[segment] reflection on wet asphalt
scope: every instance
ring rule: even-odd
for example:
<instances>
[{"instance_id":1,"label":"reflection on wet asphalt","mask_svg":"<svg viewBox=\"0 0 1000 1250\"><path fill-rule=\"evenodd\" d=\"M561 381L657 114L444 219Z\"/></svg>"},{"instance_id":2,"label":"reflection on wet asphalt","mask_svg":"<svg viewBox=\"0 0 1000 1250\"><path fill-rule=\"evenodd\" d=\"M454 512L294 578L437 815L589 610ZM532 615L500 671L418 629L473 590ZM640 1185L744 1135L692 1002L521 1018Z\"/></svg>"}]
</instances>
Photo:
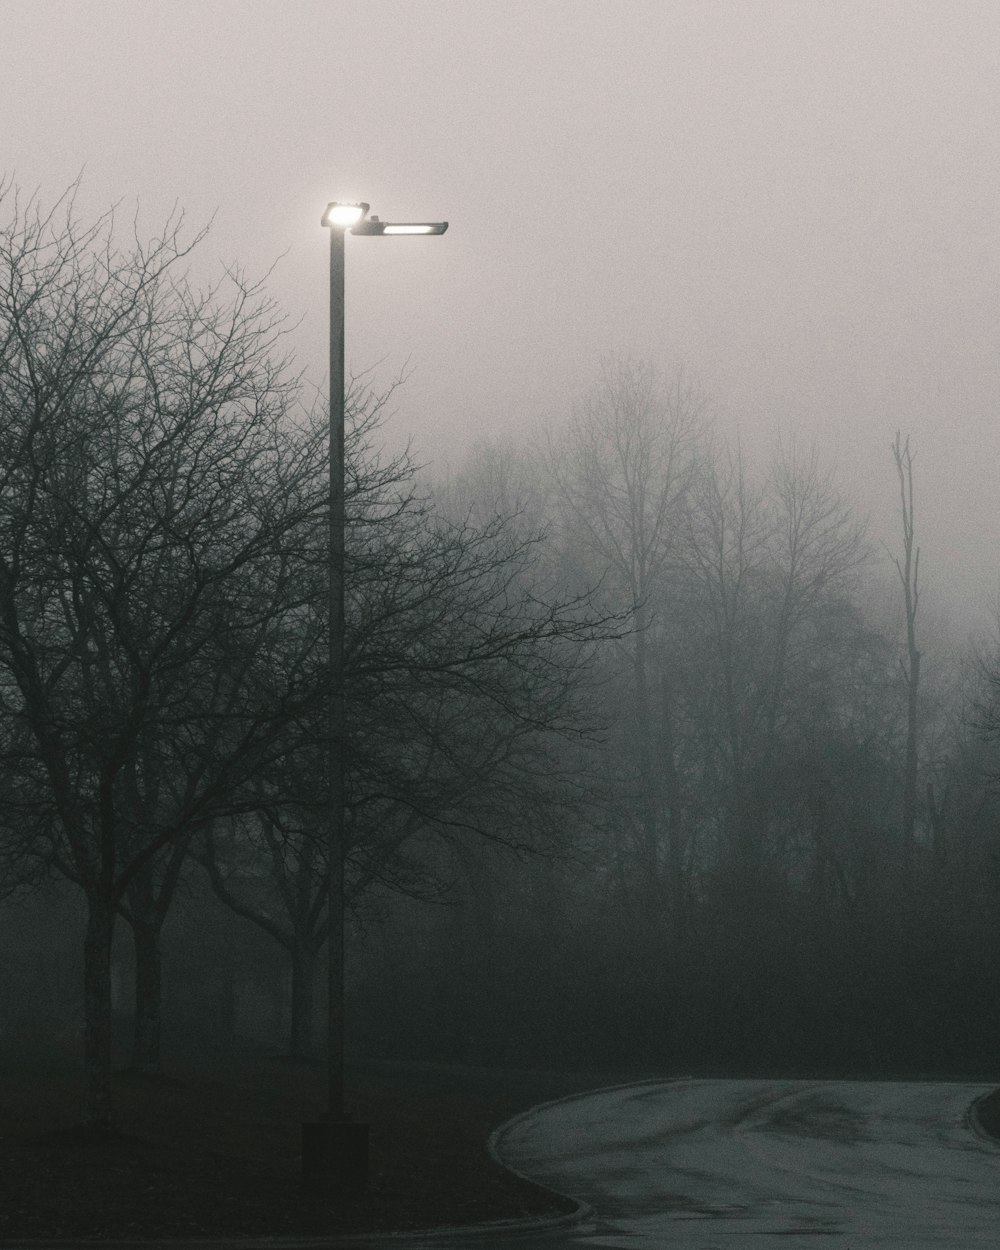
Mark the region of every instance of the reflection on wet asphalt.
<instances>
[{"instance_id":1,"label":"reflection on wet asphalt","mask_svg":"<svg viewBox=\"0 0 1000 1250\"><path fill-rule=\"evenodd\" d=\"M968 1106L988 1087L952 1083L752 1081L732 1080L654 1084L600 1092L549 1106L511 1123L498 1141L502 1158L519 1171L593 1206L594 1222L533 1245L701 1250L748 1245L764 1250L824 1245L869 1250L996 1247L1000 1192L1000 1152L975 1134L967 1119Z\"/></svg>"},{"instance_id":2,"label":"reflection on wet asphalt","mask_svg":"<svg viewBox=\"0 0 1000 1250\"><path fill-rule=\"evenodd\" d=\"M481 1250L508 1245L543 1250L815 1250L819 1246L856 1250L976 1250L997 1247L1000 1210L1000 1150L975 1132L966 1115L971 1102L990 1087L958 1083L696 1080L667 1083L646 1083L570 1098L514 1119L498 1134L497 1149L507 1165L592 1207L592 1216L577 1226L513 1238L499 1231L485 1235L386 1239L397 1250Z\"/></svg>"}]
</instances>

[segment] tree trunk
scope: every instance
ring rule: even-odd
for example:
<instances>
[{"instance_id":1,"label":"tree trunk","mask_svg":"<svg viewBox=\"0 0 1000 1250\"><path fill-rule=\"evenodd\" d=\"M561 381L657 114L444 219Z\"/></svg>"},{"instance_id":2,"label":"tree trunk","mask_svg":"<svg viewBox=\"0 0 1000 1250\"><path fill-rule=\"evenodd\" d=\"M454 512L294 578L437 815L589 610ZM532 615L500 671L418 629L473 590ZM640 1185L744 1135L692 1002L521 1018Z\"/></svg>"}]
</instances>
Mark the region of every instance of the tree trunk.
<instances>
[{"instance_id":1,"label":"tree trunk","mask_svg":"<svg viewBox=\"0 0 1000 1250\"><path fill-rule=\"evenodd\" d=\"M934 862L936 869L943 870L948 866L948 852L942 810L938 805L936 800L933 782L928 781L926 785L926 797L928 813L931 827Z\"/></svg>"},{"instance_id":2,"label":"tree trunk","mask_svg":"<svg viewBox=\"0 0 1000 1250\"><path fill-rule=\"evenodd\" d=\"M635 704L635 750L638 766L640 795L639 896L640 914L648 930L652 931L658 925L660 908L657 791L652 762L651 720L649 702L647 645L648 614L643 607L636 610L636 628L633 673Z\"/></svg>"},{"instance_id":3,"label":"tree trunk","mask_svg":"<svg viewBox=\"0 0 1000 1250\"><path fill-rule=\"evenodd\" d=\"M671 908L671 924L675 941L680 941L686 930L686 895L684 877L685 850L680 785L676 764L673 728L673 707L669 678L665 673L661 680L661 763L667 821L667 854Z\"/></svg>"},{"instance_id":4,"label":"tree trunk","mask_svg":"<svg viewBox=\"0 0 1000 1250\"><path fill-rule=\"evenodd\" d=\"M908 607L907 726L901 830L902 852L905 871L911 871L913 862L917 805L918 737L919 730L918 705L921 654L915 645L913 629L913 617Z\"/></svg>"},{"instance_id":5,"label":"tree trunk","mask_svg":"<svg viewBox=\"0 0 1000 1250\"><path fill-rule=\"evenodd\" d=\"M907 645L907 663L904 667L904 676L907 688L907 732L901 816L901 849L904 874L909 875L912 867L917 804L918 743L919 721L919 690L921 654L916 644L915 625L919 601L919 549L914 547L913 459L908 437L904 443L897 431L893 449L899 482L903 529L903 561L894 560L904 593Z\"/></svg>"},{"instance_id":6,"label":"tree trunk","mask_svg":"<svg viewBox=\"0 0 1000 1250\"><path fill-rule=\"evenodd\" d=\"M291 965L291 1011L289 1053L290 1058L298 1060L309 1058L312 1054L314 1015L316 950L306 945L298 945L292 950Z\"/></svg>"},{"instance_id":7,"label":"tree trunk","mask_svg":"<svg viewBox=\"0 0 1000 1250\"><path fill-rule=\"evenodd\" d=\"M103 899L92 897L88 899L88 920L84 944L85 1068L87 1080L87 1123L94 1128L108 1133L112 1126L112 1031L111 954L114 920L114 909Z\"/></svg>"},{"instance_id":8,"label":"tree trunk","mask_svg":"<svg viewBox=\"0 0 1000 1250\"><path fill-rule=\"evenodd\" d=\"M162 967L159 926L142 923L132 923L135 955L135 1018L131 1064L132 1071L152 1075L161 1073L161 1023Z\"/></svg>"}]
</instances>

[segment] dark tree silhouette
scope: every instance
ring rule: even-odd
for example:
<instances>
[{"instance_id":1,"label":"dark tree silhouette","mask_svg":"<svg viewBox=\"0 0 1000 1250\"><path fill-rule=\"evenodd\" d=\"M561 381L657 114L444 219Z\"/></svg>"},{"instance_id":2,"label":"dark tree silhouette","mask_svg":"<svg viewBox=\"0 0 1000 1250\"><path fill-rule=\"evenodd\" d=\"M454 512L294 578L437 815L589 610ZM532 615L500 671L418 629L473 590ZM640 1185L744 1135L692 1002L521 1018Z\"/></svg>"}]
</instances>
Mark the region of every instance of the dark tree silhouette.
<instances>
[{"instance_id":1,"label":"dark tree silhouette","mask_svg":"<svg viewBox=\"0 0 1000 1250\"><path fill-rule=\"evenodd\" d=\"M234 272L210 292L197 291L180 269L199 236L185 244L177 217L149 244L135 239L122 249L111 214L86 227L76 222L71 195L49 214L5 186L0 201L8 216L0 231L0 663L9 710L20 728L21 772L37 785L48 839L47 860L84 890L89 911L85 943L85 1049L89 1086L88 1120L100 1130L111 1126L110 950L116 912L127 907L137 938L141 979L163 912L151 884L156 873L172 876L176 854L194 831L230 805L242 779L260 764L276 731L302 697L293 671L282 688L262 690L253 682L277 628L296 607L288 547L306 512L322 502L288 488L303 466L303 453L286 426L295 388L279 355L280 320L262 293Z\"/></svg>"},{"instance_id":2,"label":"dark tree silhouette","mask_svg":"<svg viewBox=\"0 0 1000 1250\"><path fill-rule=\"evenodd\" d=\"M593 732L597 719L585 678L595 642L622 630L622 617L595 609L592 597L546 583L538 557L539 537L523 533L512 516L456 516L416 494L406 458L384 464L370 454L379 405L358 403L348 439L346 681L347 901L356 912L373 893L389 891L429 896L441 891L434 842L482 838L522 849L540 844L579 797L582 782L560 753L559 743ZM328 864L323 743L326 730L318 703L283 734L284 752L256 778L257 814L215 824L195 850L221 900L263 930L288 951L292 973L291 1054L299 1058L309 1050L313 966L330 929L323 905ZM326 560L321 530L304 545L318 571ZM319 636L326 626L304 612L297 625L306 636ZM320 689L324 681L322 650L316 650L312 673Z\"/></svg>"},{"instance_id":3,"label":"dark tree silhouette","mask_svg":"<svg viewBox=\"0 0 1000 1250\"><path fill-rule=\"evenodd\" d=\"M913 459L908 436L904 441L898 431L892 447L899 485L903 540L902 560L894 556L894 562L903 592L906 636L906 663L903 669L907 695L907 724L900 832L902 861L907 872L912 865L917 808L917 786L921 653L916 644L916 622L919 604L919 547L915 546L914 527Z\"/></svg>"}]
</instances>

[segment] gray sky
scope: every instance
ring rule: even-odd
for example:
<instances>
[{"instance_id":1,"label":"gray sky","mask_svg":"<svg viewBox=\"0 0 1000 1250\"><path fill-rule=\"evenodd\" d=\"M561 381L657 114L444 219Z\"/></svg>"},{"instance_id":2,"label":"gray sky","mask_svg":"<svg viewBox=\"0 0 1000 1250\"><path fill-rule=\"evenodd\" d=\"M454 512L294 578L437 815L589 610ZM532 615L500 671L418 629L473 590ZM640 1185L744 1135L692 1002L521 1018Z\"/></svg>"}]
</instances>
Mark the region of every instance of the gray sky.
<instances>
[{"instance_id":1,"label":"gray sky","mask_svg":"<svg viewBox=\"0 0 1000 1250\"><path fill-rule=\"evenodd\" d=\"M130 0L0 0L2 170L51 199L85 166L81 203L87 211L136 200L151 231L177 200L196 225L217 214L206 254L262 272L280 257L270 288L296 321L301 361L318 381L325 371L325 236L318 219L328 199L366 199L384 219L449 218L443 239L348 240L348 359L355 368L414 366L393 426L433 458L497 433L520 437L565 416L606 350L625 350L696 374L722 420L758 447L778 432L816 438L882 536L896 540L891 439L897 426L911 433L917 452L917 522L928 601L957 606L986 600L996 591L1000 530L1000 0L533 0L283 0Z\"/></svg>"}]
</instances>

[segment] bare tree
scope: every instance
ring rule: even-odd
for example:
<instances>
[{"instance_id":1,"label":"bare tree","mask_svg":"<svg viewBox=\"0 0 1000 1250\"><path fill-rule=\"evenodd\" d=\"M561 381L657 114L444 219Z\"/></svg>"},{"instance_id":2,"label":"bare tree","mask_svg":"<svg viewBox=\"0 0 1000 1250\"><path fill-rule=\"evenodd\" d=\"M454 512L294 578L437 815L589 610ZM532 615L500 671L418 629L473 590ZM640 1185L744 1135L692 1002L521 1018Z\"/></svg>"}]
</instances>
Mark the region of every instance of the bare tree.
<instances>
[{"instance_id":1,"label":"bare tree","mask_svg":"<svg viewBox=\"0 0 1000 1250\"><path fill-rule=\"evenodd\" d=\"M921 654L916 642L916 622L919 603L919 547L915 546L914 531L913 456L908 437L903 441L898 430L892 448L899 486L903 541L902 561L894 556L894 562L903 592L906 635L906 662L903 668L907 697L907 724L900 832L901 846L904 868L908 870L912 863L917 805L918 744L919 726L919 697Z\"/></svg>"},{"instance_id":2,"label":"bare tree","mask_svg":"<svg viewBox=\"0 0 1000 1250\"><path fill-rule=\"evenodd\" d=\"M49 862L83 889L88 908L85 954L85 1049L91 1125L106 1131L112 1123L110 955L116 910L131 905L135 921L152 865L231 803L242 779L256 767L303 694L295 681L265 692L253 687L258 655L295 604L288 545L302 521L301 507L321 511L322 501L287 490L301 457L285 426L295 387L277 353L281 322L262 293L233 273L208 293L193 290L178 268L200 236L185 244L175 217L153 241L120 248L112 214L85 228L74 217L71 197L50 214L5 187L0 198L9 215L0 232L0 662L47 818Z\"/></svg>"},{"instance_id":3,"label":"bare tree","mask_svg":"<svg viewBox=\"0 0 1000 1250\"><path fill-rule=\"evenodd\" d=\"M555 483L565 551L579 560L583 577L600 580L608 602L629 613L634 630L620 645L628 674L630 705L626 714L630 754L634 761L640 894L647 922L651 924L662 904L662 885L668 881L671 914L679 921L682 905L683 828L674 746L673 662L664 641L675 609L670 594L685 514L703 447L706 429L705 398L682 371L665 381L650 363L610 356L603 361L600 376L560 439L549 441L549 471Z\"/></svg>"},{"instance_id":4,"label":"bare tree","mask_svg":"<svg viewBox=\"0 0 1000 1250\"><path fill-rule=\"evenodd\" d=\"M785 684L802 658L794 652L804 625L836 597L844 595L849 588L848 578L868 556L865 524L854 517L853 510L836 487L832 474L821 467L815 449L804 456L794 443L788 446L779 445L768 472L768 492L774 515L772 559L777 576L771 643L769 647L770 671L767 685L766 714L768 740L774 740Z\"/></svg>"},{"instance_id":5,"label":"bare tree","mask_svg":"<svg viewBox=\"0 0 1000 1250\"><path fill-rule=\"evenodd\" d=\"M381 461L376 450L379 403L359 399L351 414L348 440L346 670L347 900L358 914L375 893L400 892L426 897L442 891L435 842L487 840L520 850L542 846L581 802L588 779L572 757L572 744L592 733L597 719L586 681L596 642L623 630L621 616L596 608L591 593L568 591L547 573L540 536L525 529L523 516L491 509L456 513L454 492L420 497L406 457ZM329 930L323 903L328 861L322 831L326 806L322 746L326 729L319 704L310 704L283 734L281 755L255 779L256 815L218 823L196 850L220 899L287 949L293 970L292 1053L300 1057L309 1046L312 968ZM325 564L320 530L304 538L302 577ZM317 689L325 686L321 649L303 662L300 641L288 639L296 666L304 662ZM318 595L295 623L305 637L318 637L324 628ZM276 654L270 665L280 673L285 661Z\"/></svg>"},{"instance_id":6,"label":"bare tree","mask_svg":"<svg viewBox=\"0 0 1000 1250\"><path fill-rule=\"evenodd\" d=\"M717 719L723 792L729 795L728 841L741 889L759 875L770 806L775 795L776 769L809 700L810 682L829 669L833 637L823 621L849 593L850 576L867 554L863 528L814 456L779 446L763 482L753 483L740 448L722 452L704 478L691 511L686 556L692 591L692 622L707 645L700 669L708 683L705 702L710 722Z\"/></svg>"},{"instance_id":7,"label":"bare tree","mask_svg":"<svg viewBox=\"0 0 1000 1250\"><path fill-rule=\"evenodd\" d=\"M728 811L723 821L731 851L742 874L753 874L758 857L758 827L751 813L755 749L760 736L765 657L761 644L760 596L766 579L768 549L773 541L773 519L769 514L762 489L751 481L740 445L733 450L725 449L704 471L686 519L688 530L684 553L690 588L689 624L705 643L696 661L703 685L704 730L707 734L705 758L719 760L715 783L728 798Z\"/></svg>"}]
</instances>

